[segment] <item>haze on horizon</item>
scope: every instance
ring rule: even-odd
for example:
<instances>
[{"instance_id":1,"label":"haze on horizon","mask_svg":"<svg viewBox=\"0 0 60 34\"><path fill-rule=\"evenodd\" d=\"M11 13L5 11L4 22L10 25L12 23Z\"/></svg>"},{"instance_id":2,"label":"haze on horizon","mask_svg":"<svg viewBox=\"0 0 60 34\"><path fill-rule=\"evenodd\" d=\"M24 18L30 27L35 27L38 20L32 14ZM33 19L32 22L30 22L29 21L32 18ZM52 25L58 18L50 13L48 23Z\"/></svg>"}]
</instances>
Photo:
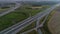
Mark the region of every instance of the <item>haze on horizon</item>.
<instances>
[{"instance_id":1,"label":"haze on horizon","mask_svg":"<svg viewBox=\"0 0 60 34\"><path fill-rule=\"evenodd\" d=\"M0 0L1 1L60 1L60 0Z\"/></svg>"}]
</instances>

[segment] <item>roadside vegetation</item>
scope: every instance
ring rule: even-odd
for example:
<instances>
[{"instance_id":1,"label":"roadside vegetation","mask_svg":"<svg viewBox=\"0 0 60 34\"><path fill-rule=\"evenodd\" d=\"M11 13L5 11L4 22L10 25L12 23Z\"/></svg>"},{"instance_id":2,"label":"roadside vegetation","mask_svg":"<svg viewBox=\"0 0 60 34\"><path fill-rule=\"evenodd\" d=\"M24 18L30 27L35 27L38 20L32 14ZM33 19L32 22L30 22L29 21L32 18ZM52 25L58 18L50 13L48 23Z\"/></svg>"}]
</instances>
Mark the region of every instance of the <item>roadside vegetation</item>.
<instances>
[{"instance_id":1,"label":"roadside vegetation","mask_svg":"<svg viewBox=\"0 0 60 34\"><path fill-rule=\"evenodd\" d=\"M37 34L39 33L35 30L32 31L26 34Z\"/></svg>"},{"instance_id":2,"label":"roadside vegetation","mask_svg":"<svg viewBox=\"0 0 60 34\"><path fill-rule=\"evenodd\" d=\"M46 21L45 22L44 26L41 28L43 34L51 34L51 33L48 28L48 26L47 26L50 19L54 13L54 11L50 13Z\"/></svg>"},{"instance_id":3,"label":"roadside vegetation","mask_svg":"<svg viewBox=\"0 0 60 34\"><path fill-rule=\"evenodd\" d=\"M25 32L35 27L36 26L36 22L35 22L31 23L31 24L27 26L23 29L16 34L19 34Z\"/></svg>"},{"instance_id":4,"label":"roadside vegetation","mask_svg":"<svg viewBox=\"0 0 60 34\"><path fill-rule=\"evenodd\" d=\"M9 9L11 7L0 7L0 12L2 12Z\"/></svg>"}]
</instances>

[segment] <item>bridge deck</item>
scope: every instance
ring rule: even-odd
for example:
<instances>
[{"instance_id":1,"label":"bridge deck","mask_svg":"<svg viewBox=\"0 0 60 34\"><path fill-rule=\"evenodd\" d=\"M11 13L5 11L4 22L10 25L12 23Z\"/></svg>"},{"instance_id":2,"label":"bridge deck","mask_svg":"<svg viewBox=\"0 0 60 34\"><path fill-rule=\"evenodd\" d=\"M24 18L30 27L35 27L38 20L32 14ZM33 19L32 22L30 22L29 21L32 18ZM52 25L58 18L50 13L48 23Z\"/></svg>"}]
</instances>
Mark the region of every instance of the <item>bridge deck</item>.
<instances>
[{"instance_id":1,"label":"bridge deck","mask_svg":"<svg viewBox=\"0 0 60 34\"><path fill-rule=\"evenodd\" d=\"M54 34L60 34L60 11L58 11L60 10L56 11L48 23L48 27L51 33Z\"/></svg>"}]
</instances>

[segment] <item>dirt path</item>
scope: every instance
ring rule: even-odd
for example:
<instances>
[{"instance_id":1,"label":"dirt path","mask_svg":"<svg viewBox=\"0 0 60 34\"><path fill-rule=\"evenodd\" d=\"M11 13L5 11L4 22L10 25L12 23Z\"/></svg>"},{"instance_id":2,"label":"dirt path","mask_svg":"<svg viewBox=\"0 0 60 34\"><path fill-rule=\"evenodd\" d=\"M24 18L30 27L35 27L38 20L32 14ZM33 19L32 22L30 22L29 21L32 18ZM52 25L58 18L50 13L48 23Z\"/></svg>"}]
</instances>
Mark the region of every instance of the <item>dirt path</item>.
<instances>
[{"instance_id":1,"label":"dirt path","mask_svg":"<svg viewBox=\"0 0 60 34\"><path fill-rule=\"evenodd\" d=\"M54 34L60 34L60 11L56 11L48 23L48 27L51 33Z\"/></svg>"}]
</instances>

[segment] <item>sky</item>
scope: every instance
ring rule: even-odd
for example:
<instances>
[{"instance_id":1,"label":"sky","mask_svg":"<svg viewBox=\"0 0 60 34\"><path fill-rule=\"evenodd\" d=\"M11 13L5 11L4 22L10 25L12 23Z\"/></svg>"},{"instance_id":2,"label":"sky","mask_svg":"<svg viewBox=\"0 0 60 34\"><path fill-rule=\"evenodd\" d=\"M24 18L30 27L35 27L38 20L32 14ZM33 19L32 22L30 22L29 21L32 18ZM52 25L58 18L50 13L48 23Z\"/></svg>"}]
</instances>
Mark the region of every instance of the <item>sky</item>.
<instances>
[{"instance_id":1,"label":"sky","mask_svg":"<svg viewBox=\"0 0 60 34\"><path fill-rule=\"evenodd\" d=\"M22 0L25 1L60 1L60 0ZM20 0L0 0L1 1L22 1Z\"/></svg>"}]
</instances>

